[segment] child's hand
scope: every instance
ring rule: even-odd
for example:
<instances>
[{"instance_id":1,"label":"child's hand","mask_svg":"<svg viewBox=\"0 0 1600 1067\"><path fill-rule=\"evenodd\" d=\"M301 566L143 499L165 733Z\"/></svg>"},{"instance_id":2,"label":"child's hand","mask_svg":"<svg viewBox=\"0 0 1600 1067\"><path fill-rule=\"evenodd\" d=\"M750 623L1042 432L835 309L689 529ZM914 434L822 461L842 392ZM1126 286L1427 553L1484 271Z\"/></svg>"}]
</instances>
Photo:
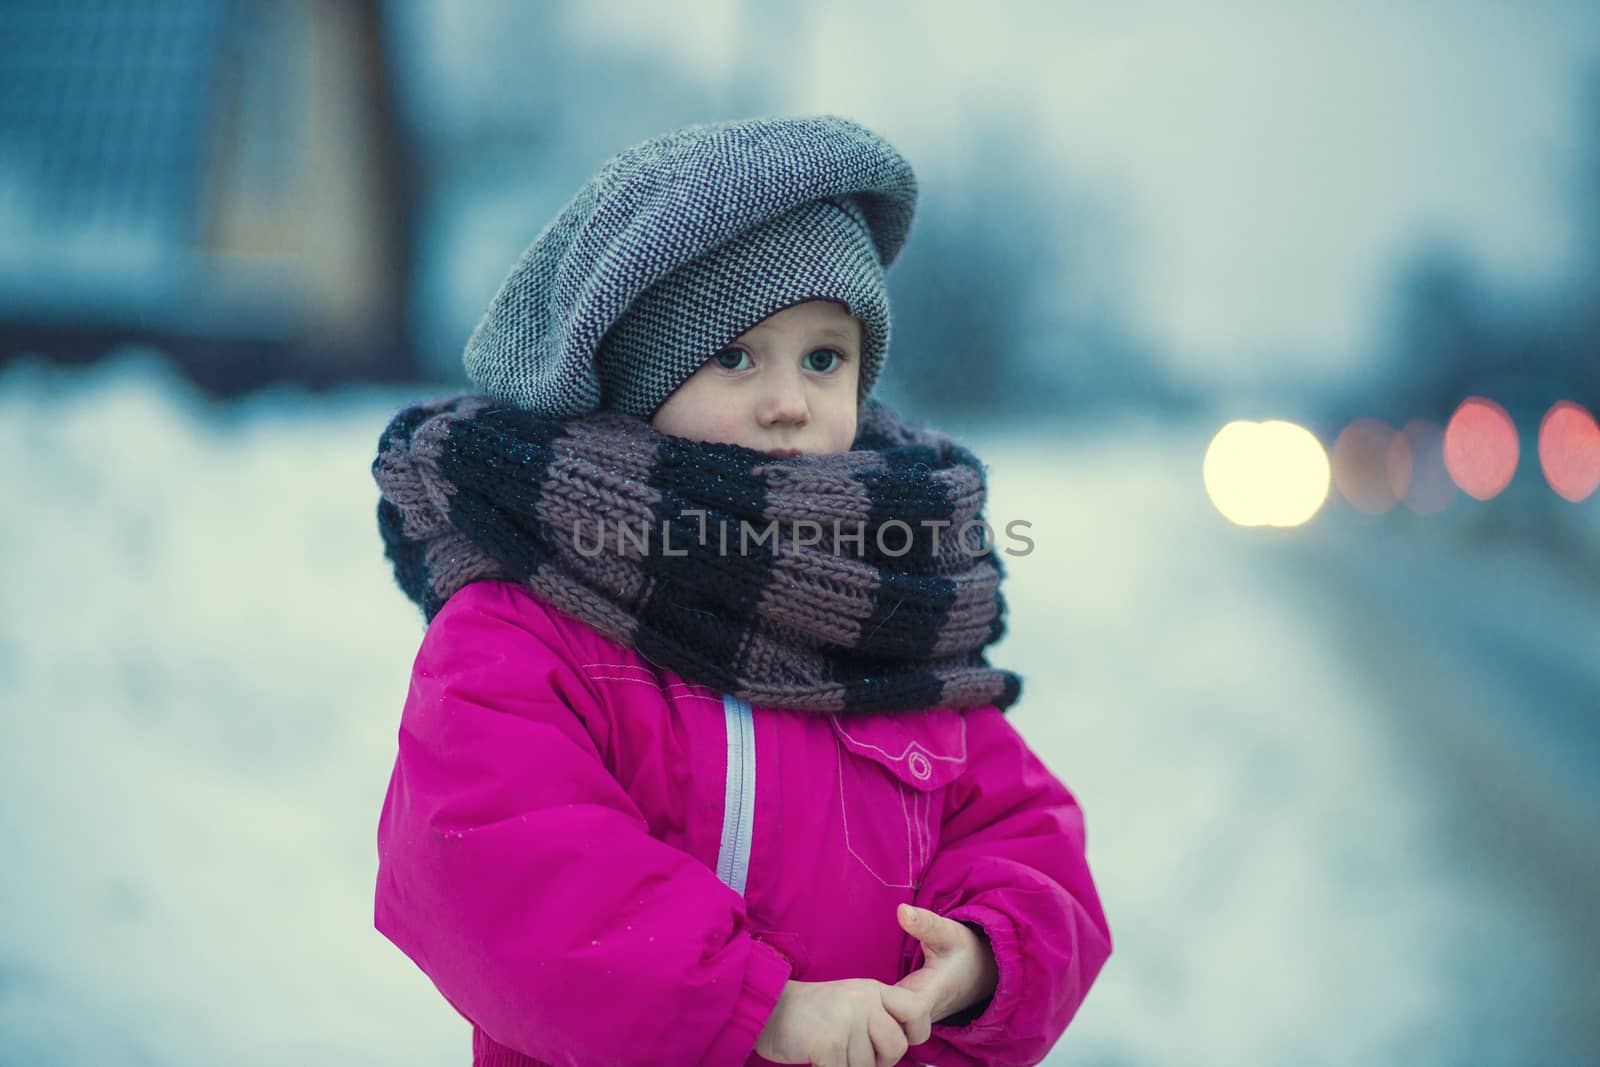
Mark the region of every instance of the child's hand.
<instances>
[{"instance_id":1,"label":"child's hand","mask_svg":"<svg viewBox=\"0 0 1600 1067\"><path fill-rule=\"evenodd\" d=\"M916 1010L915 996L870 978L820 982L788 981L757 1040L754 1052L778 1064L811 1064L815 1067L892 1067L904 1056L909 1044L890 1009L909 1015Z\"/></svg>"},{"instance_id":2,"label":"child's hand","mask_svg":"<svg viewBox=\"0 0 1600 1067\"><path fill-rule=\"evenodd\" d=\"M920 1044L929 1038L932 1023L973 1006L993 996L999 974L989 942L964 924L911 904L900 904L896 916L904 930L921 941L925 965L903 978L893 988L914 993L914 1010L903 1013L899 1009L902 1002L891 998L884 1003L899 1022L910 1045Z\"/></svg>"}]
</instances>

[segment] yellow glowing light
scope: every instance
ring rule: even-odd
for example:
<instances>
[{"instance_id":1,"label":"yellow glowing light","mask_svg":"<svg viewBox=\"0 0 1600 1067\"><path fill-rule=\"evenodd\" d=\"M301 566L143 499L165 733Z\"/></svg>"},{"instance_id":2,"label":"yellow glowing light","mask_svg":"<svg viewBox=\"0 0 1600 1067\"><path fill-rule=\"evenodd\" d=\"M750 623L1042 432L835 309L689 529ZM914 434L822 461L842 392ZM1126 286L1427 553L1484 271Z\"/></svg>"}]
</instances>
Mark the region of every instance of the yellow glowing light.
<instances>
[{"instance_id":1,"label":"yellow glowing light","mask_svg":"<svg viewBox=\"0 0 1600 1067\"><path fill-rule=\"evenodd\" d=\"M1309 520L1325 502L1331 483L1331 466L1321 443L1306 428L1279 419L1256 422L1236 420L1224 425L1211 440L1203 462L1203 480L1212 502L1223 516L1238 525L1287 527L1298 526Z\"/></svg>"},{"instance_id":2,"label":"yellow glowing light","mask_svg":"<svg viewBox=\"0 0 1600 1067\"><path fill-rule=\"evenodd\" d=\"M1238 525L1260 525L1261 520L1257 512L1257 492L1252 474L1253 438L1258 424L1237 420L1223 426L1212 439L1203 460L1203 480L1212 502L1222 515Z\"/></svg>"},{"instance_id":3,"label":"yellow glowing light","mask_svg":"<svg viewBox=\"0 0 1600 1067\"><path fill-rule=\"evenodd\" d=\"M1316 437L1303 426L1280 420L1270 420L1261 424L1265 454L1274 461L1269 468L1275 475L1271 482L1273 502L1271 524L1284 527L1301 525L1314 516L1327 498L1331 482L1331 466L1326 452Z\"/></svg>"}]
</instances>

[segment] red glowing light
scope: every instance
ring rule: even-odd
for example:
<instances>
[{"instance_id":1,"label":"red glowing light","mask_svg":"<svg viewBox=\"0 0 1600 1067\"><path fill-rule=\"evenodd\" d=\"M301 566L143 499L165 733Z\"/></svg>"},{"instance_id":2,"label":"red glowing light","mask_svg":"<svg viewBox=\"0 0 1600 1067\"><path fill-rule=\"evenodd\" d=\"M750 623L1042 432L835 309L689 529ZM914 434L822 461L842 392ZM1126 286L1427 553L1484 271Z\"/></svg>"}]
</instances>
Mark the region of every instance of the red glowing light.
<instances>
[{"instance_id":1,"label":"red glowing light","mask_svg":"<svg viewBox=\"0 0 1600 1067\"><path fill-rule=\"evenodd\" d=\"M1593 415L1581 405L1564 400L1556 403L1547 411L1540 425L1538 446L1541 466L1548 482L1557 494L1574 503L1584 500L1600 486L1600 426Z\"/></svg>"},{"instance_id":2,"label":"red glowing light","mask_svg":"<svg viewBox=\"0 0 1600 1067\"><path fill-rule=\"evenodd\" d=\"M1463 491L1479 500L1490 500L1508 485L1515 472L1519 456L1519 447L1515 425L1503 407L1494 401L1483 397L1468 397L1457 409L1446 426L1443 447L1445 465L1452 479Z\"/></svg>"}]
</instances>

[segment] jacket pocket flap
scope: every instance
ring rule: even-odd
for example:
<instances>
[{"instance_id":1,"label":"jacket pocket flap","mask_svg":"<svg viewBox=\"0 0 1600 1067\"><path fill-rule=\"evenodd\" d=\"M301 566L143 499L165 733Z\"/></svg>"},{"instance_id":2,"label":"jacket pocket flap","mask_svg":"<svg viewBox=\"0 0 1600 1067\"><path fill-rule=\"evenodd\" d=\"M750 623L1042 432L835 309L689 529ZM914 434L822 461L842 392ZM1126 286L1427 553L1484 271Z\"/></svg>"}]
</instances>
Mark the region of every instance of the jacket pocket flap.
<instances>
[{"instance_id":1,"label":"jacket pocket flap","mask_svg":"<svg viewBox=\"0 0 1600 1067\"><path fill-rule=\"evenodd\" d=\"M884 767L899 780L920 791L930 791L948 785L961 775L967 764L965 717L956 709L936 708L924 712L851 716L847 720L835 715L830 716L837 737L847 749Z\"/></svg>"}]
</instances>

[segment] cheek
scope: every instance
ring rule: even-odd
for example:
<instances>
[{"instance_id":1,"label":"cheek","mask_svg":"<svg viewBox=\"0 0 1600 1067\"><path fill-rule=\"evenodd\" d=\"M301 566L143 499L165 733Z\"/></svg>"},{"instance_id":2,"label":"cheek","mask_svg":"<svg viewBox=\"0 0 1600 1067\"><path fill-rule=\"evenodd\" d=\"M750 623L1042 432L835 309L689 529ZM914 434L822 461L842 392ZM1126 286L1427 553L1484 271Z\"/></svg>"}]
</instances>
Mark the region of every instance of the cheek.
<instances>
[{"instance_id":1,"label":"cheek","mask_svg":"<svg viewBox=\"0 0 1600 1067\"><path fill-rule=\"evenodd\" d=\"M857 408L853 405L845 405L829 414L828 421L828 434L831 451L844 452L849 450L855 439L857 427Z\"/></svg>"},{"instance_id":2,"label":"cheek","mask_svg":"<svg viewBox=\"0 0 1600 1067\"><path fill-rule=\"evenodd\" d=\"M742 425L738 414L731 405L701 391L673 398L651 420L653 426L665 433L694 440L706 442L736 443Z\"/></svg>"},{"instance_id":3,"label":"cheek","mask_svg":"<svg viewBox=\"0 0 1600 1067\"><path fill-rule=\"evenodd\" d=\"M702 410L696 424L700 439L706 441L729 443L739 443L745 424L729 406L718 406Z\"/></svg>"}]
</instances>

